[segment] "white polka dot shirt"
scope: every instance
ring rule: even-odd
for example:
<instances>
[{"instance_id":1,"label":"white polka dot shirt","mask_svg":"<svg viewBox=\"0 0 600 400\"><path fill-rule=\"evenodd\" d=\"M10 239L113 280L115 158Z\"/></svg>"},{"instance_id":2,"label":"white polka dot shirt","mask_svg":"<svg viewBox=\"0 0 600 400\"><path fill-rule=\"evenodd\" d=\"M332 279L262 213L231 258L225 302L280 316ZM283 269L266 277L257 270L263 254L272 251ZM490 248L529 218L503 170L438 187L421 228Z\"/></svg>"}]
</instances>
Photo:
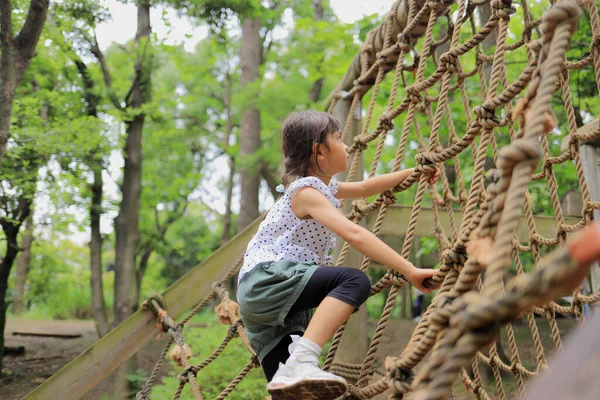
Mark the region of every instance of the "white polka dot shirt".
<instances>
[{"instance_id":1,"label":"white polka dot shirt","mask_svg":"<svg viewBox=\"0 0 600 400\"><path fill-rule=\"evenodd\" d=\"M286 192L272 207L253 238L249 243L244 258L244 263L239 274L239 280L259 263L271 261L290 260L302 262L312 262L324 266L331 265L332 259L331 252L335 245L335 239L329 229L313 219L303 220L297 217L291 209L291 195L300 188L307 187L312 187L318 190L338 209L340 202L334 196L337 191L337 179L333 176L328 186L317 177L303 177L290 184Z\"/></svg>"}]
</instances>

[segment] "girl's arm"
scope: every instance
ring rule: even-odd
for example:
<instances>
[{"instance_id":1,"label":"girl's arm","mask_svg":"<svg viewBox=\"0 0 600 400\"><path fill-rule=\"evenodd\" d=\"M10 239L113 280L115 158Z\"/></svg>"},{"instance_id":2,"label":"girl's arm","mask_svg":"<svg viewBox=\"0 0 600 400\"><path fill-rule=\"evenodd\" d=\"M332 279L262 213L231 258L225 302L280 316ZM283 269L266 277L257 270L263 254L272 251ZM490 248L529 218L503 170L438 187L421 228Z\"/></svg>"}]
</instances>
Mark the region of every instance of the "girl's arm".
<instances>
[{"instance_id":1,"label":"girl's arm","mask_svg":"<svg viewBox=\"0 0 600 400\"><path fill-rule=\"evenodd\" d=\"M311 218L324 225L349 243L354 248L382 264L386 265L405 276L415 287L427 294L431 291L423 285L423 280L434 275L435 271L431 269L419 269L400 255L365 228L355 224L342 215L325 197L322 193L315 189L307 187L299 190L292 195L292 211L300 218Z\"/></svg>"},{"instance_id":2,"label":"girl's arm","mask_svg":"<svg viewBox=\"0 0 600 400\"><path fill-rule=\"evenodd\" d=\"M394 187L402 182L413 173L414 168L376 176L360 182L338 182L338 191L335 196L337 199L348 198L355 198L368 197L385 191ZM431 186L437 181L440 172L438 167L435 173L429 177L428 182Z\"/></svg>"},{"instance_id":3,"label":"girl's arm","mask_svg":"<svg viewBox=\"0 0 600 400\"><path fill-rule=\"evenodd\" d=\"M372 195L377 194L392 188L406 179L414 170L414 168L409 169L373 177L363 181L355 182L338 182L338 191L335 196L337 199L346 198L355 198L368 197Z\"/></svg>"}]
</instances>

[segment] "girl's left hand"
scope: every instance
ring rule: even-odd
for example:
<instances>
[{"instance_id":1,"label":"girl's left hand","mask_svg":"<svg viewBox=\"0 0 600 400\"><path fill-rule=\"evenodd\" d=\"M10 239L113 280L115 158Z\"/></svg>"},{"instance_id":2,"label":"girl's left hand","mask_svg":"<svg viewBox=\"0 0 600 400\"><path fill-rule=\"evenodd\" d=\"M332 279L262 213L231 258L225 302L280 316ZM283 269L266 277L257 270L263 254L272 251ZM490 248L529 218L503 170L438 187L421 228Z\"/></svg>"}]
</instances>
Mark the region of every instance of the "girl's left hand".
<instances>
[{"instance_id":1,"label":"girl's left hand","mask_svg":"<svg viewBox=\"0 0 600 400\"><path fill-rule=\"evenodd\" d=\"M437 270L429 269L425 269L417 268L413 266L413 268L410 273L406 275L406 278L419 290L426 294L430 293L434 288L431 289L424 286L424 280L433 277Z\"/></svg>"},{"instance_id":2,"label":"girl's left hand","mask_svg":"<svg viewBox=\"0 0 600 400\"><path fill-rule=\"evenodd\" d=\"M436 168L433 173L427 179L427 183L431 186L432 186L436 183L439 178L440 174L440 166L436 164Z\"/></svg>"}]
</instances>

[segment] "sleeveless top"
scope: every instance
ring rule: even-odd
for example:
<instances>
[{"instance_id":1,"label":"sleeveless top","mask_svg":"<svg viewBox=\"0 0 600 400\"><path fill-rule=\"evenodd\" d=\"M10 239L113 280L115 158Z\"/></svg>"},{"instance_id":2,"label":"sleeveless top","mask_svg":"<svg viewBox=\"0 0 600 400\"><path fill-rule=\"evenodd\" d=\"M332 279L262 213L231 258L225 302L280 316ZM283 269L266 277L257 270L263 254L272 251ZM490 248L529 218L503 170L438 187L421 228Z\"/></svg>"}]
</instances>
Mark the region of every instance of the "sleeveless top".
<instances>
[{"instance_id":1,"label":"sleeveless top","mask_svg":"<svg viewBox=\"0 0 600 400\"><path fill-rule=\"evenodd\" d=\"M318 222L312 219L304 220L297 217L291 209L291 195L300 188L312 187L320 191L331 203L334 207L338 208L341 202L333 196L337 191L337 179L333 176L328 186L317 177L304 177L298 179L289 185L285 193L272 207L253 238L249 243L244 258L244 262L239 274L238 281L258 264L265 262L274 262L282 260L289 260L301 262L313 262L321 266L331 265L332 259L330 253L335 245L335 238L330 230Z\"/></svg>"}]
</instances>

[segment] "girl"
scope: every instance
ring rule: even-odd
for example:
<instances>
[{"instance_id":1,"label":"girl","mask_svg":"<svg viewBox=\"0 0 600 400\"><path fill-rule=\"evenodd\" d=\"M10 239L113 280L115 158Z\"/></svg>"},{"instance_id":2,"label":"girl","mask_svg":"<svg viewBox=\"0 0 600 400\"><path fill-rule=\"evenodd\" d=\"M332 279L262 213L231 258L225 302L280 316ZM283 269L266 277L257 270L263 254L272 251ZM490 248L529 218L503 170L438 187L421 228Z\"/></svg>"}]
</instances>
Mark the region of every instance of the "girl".
<instances>
[{"instance_id":1,"label":"girl","mask_svg":"<svg viewBox=\"0 0 600 400\"><path fill-rule=\"evenodd\" d=\"M431 291L423 286L423 280L434 275L434 270L417 268L364 228L351 222L338 211L339 199L367 197L392 188L411 174L411 169L371 178L362 182L343 183L336 180L335 175L348 169L348 147L342 142L339 124L331 115L321 112L301 112L290 114L283 124L283 151L285 158L285 169L283 177L286 192L273 206L248 246L240 273L237 297L241 315L252 346L259 358L268 382L267 389L274 399L334 399L347 389L343 378L321 370L317 361L324 345L350 316L369 296L371 284L366 274L356 268L331 267L331 252L335 244L332 231L362 253L402 274L417 288L426 293ZM433 185L440 174L438 169L428 180Z\"/></svg>"}]
</instances>

